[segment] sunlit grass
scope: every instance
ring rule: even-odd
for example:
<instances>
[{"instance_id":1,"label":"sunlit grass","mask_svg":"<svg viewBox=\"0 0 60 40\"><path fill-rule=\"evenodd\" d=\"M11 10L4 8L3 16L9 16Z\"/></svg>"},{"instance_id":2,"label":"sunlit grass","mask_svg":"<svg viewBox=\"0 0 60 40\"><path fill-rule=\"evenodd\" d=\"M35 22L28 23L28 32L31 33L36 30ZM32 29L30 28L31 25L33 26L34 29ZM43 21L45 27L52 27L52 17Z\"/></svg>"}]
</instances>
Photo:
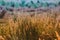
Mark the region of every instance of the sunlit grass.
<instances>
[{"instance_id":1,"label":"sunlit grass","mask_svg":"<svg viewBox=\"0 0 60 40\"><path fill-rule=\"evenodd\" d=\"M39 39L44 40L42 39L49 40L56 40L54 39L58 40L56 39L60 38L59 36L58 38L57 35L60 35L60 21L59 17L60 19L59 15L60 17L60 14L54 13L45 12L41 14L37 14L34 16L30 16L33 14L27 14L29 15L25 14L21 13L23 14L18 14L18 12L15 16L14 14L9 16L8 16L7 20L5 19L2 20L6 23L0 23L0 36L1 36L6 40L41 40ZM28 11L27 13L29 13ZM58 14L59 16L57 16Z\"/></svg>"}]
</instances>

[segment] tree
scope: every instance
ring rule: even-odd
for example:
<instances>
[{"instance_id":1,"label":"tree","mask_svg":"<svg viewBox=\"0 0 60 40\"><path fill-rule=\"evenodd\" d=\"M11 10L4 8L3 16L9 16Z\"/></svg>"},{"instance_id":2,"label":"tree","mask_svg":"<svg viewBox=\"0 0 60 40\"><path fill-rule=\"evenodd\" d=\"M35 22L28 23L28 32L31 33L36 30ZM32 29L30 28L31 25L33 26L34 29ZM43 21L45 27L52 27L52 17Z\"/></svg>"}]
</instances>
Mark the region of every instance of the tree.
<instances>
[{"instance_id":1,"label":"tree","mask_svg":"<svg viewBox=\"0 0 60 40\"><path fill-rule=\"evenodd\" d=\"M28 2L27 4L24 6L28 6Z\"/></svg>"},{"instance_id":2,"label":"tree","mask_svg":"<svg viewBox=\"0 0 60 40\"><path fill-rule=\"evenodd\" d=\"M31 1L32 4L35 4L33 3L35 2Z\"/></svg>"},{"instance_id":3,"label":"tree","mask_svg":"<svg viewBox=\"0 0 60 40\"><path fill-rule=\"evenodd\" d=\"M36 2L39 3L40 3L39 0Z\"/></svg>"},{"instance_id":4,"label":"tree","mask_svg":"<svg viewBox=\"0 0 60 40\"><path fill-rule=\"evenodd\" d=\"M5 4L6 3L2 0L2 4L4 7Z\"/></svg>"},{"instance_id":5,"label":"tree","mask_svg":"<svg viewBox=\"0 0 60 40\"><path fill-rule=\"evenodd\" d=\"M21 1L20 6L23 7L25 6L25 1Z\"/></svg>"},{"instance_id":6,"label":"tree","mask_svg":"<svg viewBox=\"0 0 60 40\"><path fill-rule=\"evenodd\" d=\"M31 8L31 4L30 6L28 2L25 6L29 8Z\"/></svg>"},{"instance_id":7,"label":"tree","mask_svg":"<svg viewBox=\"0 0 60 40\"><path fill-rule=\"evenodd\" d=\"M10 7L14 7L14 2L10 1L12 2L7 2L6 5Z\"/></svg>"},{"instance_id":8,"label":"tree","mask_svg":"<svg viewBox=\"0 0 60 40\"><path fill-rule=\"evenodd\" d=\"M46 6L49 7L49 3L46 2Z\"/></svg>"},{"instance_id":9,"label":"tree","mask_svg":"<svg viewBox=\"0 0 60 40\"><path fill-rule=\"evenodd\" d=\"M55 7L55 4L53 3L49 3L49 7Z\"/></svg>"},{"instance_id":10,"label":"tree","mask_svg":"<svg viewBox=\"0 0 60 40\"><path fill-rule=\"evenodd\" d=\"M15 6L14 2L11 2L11 7L14 7Z\"/></svg>"},{"instance_id":11,"label":"tree","mask_svg":"<svg viewBox=\"0 0 60 40\"><path fill-rule=\"evenodd\" d=\"M31 0L31 5L33 8L37 8L37 5L32 1Z\"/></svg>"},{"instance_id":12,"label":"tree","mask_svg":"<svg viewBox=\"0 0 60 40\"><path fill-rule=\"evenodd\" d=\"M58 4L59 6L60 4L60 0Z\"/></svg>"}]
</instances>

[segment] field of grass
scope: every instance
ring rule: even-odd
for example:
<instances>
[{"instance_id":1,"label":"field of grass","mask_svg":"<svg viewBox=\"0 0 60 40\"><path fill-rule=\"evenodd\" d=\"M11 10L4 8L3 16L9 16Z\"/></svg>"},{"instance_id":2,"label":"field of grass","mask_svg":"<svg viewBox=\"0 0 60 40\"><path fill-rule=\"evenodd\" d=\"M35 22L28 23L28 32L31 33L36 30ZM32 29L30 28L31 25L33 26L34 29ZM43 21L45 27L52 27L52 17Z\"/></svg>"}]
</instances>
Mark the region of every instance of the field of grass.
<instances>
[{"instance_id":1,"label":"field of grass","mask_svg":"<svg viewBox=\"0 0 60 40\"><path fill-rule=\"evenodd\" d=\"M52 11L48 12L31 12L33 13L27 12L21 12L23 13L19 12L15 12L15 14L13 13L9 15L5 15L5 18L1 19L0 20L0 40L60 40L60 13L59 15L60 12Z\"/></svg>"}]
</instances>

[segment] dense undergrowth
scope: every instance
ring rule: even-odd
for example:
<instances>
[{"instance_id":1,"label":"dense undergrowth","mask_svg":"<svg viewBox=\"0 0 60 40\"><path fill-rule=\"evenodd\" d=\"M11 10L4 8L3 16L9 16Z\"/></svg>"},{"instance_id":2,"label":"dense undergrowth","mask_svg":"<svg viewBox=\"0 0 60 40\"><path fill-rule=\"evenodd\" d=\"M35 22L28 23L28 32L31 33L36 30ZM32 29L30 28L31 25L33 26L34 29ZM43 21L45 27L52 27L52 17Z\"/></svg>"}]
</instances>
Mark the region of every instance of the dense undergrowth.
<instances>
[{"instance_id":1,"label":"dense undergrowth","mask_svg":"<svg viewBox=\"0 0 60 40\"><path fill-rule=\"evenodd\" d=\"M56 40L59 38L57 36L59 33L60 36L60 17L58 16L60 16L59 12L57 13L58 12L54 13L45 12L47 13L43 12L42 14L38 14L34 15L34 14L27 15L23 13L24 14L13 15L15 14L13 14L8 17L6 22L5 23L3 22L2 24L0 20L0 35L1 36L5 39L3 40L41 40L39 39L44 40ZM55 31L57 32L58 34L56 34ZM3 20L4 21L7 19ZM37 11L37 13L38 13L38 12ZM37 15L37 16L36 17L36 15Z\"/></svg>"}]
</instances>

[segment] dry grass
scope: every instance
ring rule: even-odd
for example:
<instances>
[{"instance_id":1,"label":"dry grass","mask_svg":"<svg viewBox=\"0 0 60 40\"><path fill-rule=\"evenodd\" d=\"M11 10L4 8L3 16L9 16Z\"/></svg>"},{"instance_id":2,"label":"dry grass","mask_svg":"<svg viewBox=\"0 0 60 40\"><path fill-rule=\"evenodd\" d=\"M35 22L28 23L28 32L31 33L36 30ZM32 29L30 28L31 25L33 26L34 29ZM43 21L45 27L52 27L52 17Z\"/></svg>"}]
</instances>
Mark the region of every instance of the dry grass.
<instances>
[{"instance_id":1,"label":"dry grass","mask_svg":"<svg viewBox=\"0 0 60 40\"><path fill-rule=\"evenodd\" d=\"M19 12L21 13L20 15L17 11L16 13L18 14L14 15L16 14L10 15L9 15L7 19L8 20L4 19L5 23L0 23L0 34L4 39L5 40L44 40L42 39L47 40L57 40L58 39L59 40L60 38L59 34L60 36L60 14L58 12L54 13L50 12L42 12L42 14L38 14L41 12L38 13L37 11L38 15L37 13L36 15L31 13L32 14L28 14L28 12L24 13L26 12L23 13ZM31 15L32 15L32 16L31 17ZM34 15L35 15L35 16L34 17ZM6 20L6 21L5 22L5 20Z\"/></svg>"}]
</instances>

